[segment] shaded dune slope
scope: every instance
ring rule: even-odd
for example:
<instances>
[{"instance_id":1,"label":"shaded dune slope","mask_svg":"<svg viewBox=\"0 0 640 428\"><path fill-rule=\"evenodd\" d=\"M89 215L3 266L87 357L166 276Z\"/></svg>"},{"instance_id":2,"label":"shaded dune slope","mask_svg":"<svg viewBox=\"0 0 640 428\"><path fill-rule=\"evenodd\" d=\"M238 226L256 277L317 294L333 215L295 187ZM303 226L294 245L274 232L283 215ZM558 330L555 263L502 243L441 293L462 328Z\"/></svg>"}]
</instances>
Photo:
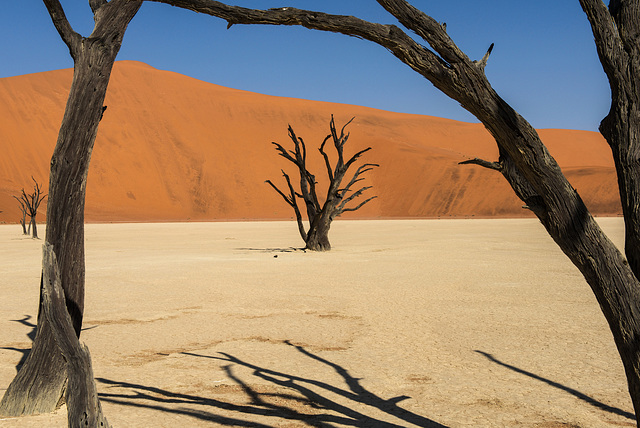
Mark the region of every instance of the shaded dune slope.
<instances>
[{"instance_id":1,"label":"shaded dune slope","mask_svg":"<svg viewBox=\"0 0 640 428\"><path fill-rule=\"evenodd\" d=\"M173 221L229 219L291 219L292 211L264 182L267 178L283 184L280 168L293 172L286 161L276 155L272 140L288 146L287 123L307 142L311 167L322 184L327 174L317 148L327 132L331 113L339 126L355 116L346 150L347 156L369 145L374 148L361 159L381 164L367 178L378 198L355 213L346 213L345 218L447 217L451 216L512 217L529 216L499 173L471 165L459 166L457 162L474 156L496 161L495 143L482 126L433 117L394 113L363 107L269 96L221 87L136 62L126 61L116 63L106 101L107 109L99 129L88 179L86 221ZM48 188L48 168L72 77L72 70L60 70L0 79L0 212L0 222L16 222L20 216L14 196L23 188L31 189L31 175ZM609 150L600 134L585 131L541 130L541 137L594 214L615 215L620 212L615 175Z\"/></svg>"}]
</instances>

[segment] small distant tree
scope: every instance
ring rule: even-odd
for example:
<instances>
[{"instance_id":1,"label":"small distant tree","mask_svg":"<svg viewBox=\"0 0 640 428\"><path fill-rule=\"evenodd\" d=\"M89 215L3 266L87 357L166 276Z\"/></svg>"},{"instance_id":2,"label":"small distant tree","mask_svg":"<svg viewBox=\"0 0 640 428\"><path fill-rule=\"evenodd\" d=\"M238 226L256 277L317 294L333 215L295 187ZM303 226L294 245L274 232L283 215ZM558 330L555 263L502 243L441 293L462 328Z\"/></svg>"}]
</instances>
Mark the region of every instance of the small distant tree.
<instances>
[{"instance_id":1,"label":"small distant tree","mask_svg":"<svg viewBox=\"0 0 640 428\"><path fill-rule=\"evenodd\" d=\"M22 218L20 219L20 223L22 227L23 231L23 235L27 235L29 234L27 230L26 225L27 208L21 197L16 196L12 196L18 201L22 215ZM24 188L23 191L24 193Z\"/></svg>"},{"instance_id":2,"label":"small distant tree","mask_svg":"<svg viewBox=\"0 0 640 428\"><path fill-rule=\"evenodd\" d=\"M297 167L300 179L300 192L295 190L287 173L282 170L288 189L288 193L284 192L269 180L265 181L294 209L300 234L306 245L305 248L314 251L329 251L331 247L328 237L331 222L338 216L347 211L356 211L377 196L372 196L355 206L347 207L348 203L359 197L372 186L362 187L352 192L352 186L363 180L362 174L380 165L367 163L359 166L347 184L341 187L344 178L348 170L365 152L370 151L371 147L361 150L345 161L343 151L350 134L345 134L345 129L355 118L348 121L342 128L339 136L336 130L334 118L332 114L330 124L330 134L325 137L319 149L325 163L329 180L329 184L325 200L322 205L317 195L315 176L308 171L306 162L307 156L306 147L302 138L297 137L290 124L288 128L288 134L294 144L294 150L288 150L278 143L273 142L279 155L291 162ZM337 159L333 168L325 148L326 144L331 139L337 153ZM305 203L309 225L309 229L305 230L300 209L297 202L297 198L302 199Z\"/></svg>"},{"instance_id":3,"label":"small distant tree","mask_svg":"<svg viewBox=\"0 0 640 428\"><path fill-rule=\"evenodd\" d=\"M36 220L37 210L44 199L48 195L42 195L40 187L37 181L32 177L34 184L34 188L33 193L27 194L23 188L19 197L15 197L21 205L21 209L23 213L23 217L21 222L24 234L29 234L25 228L25 219L28 214L30 218L29 229L32 233L32 238L38 238L37 231Z\"/></svg>"}]
</instances>

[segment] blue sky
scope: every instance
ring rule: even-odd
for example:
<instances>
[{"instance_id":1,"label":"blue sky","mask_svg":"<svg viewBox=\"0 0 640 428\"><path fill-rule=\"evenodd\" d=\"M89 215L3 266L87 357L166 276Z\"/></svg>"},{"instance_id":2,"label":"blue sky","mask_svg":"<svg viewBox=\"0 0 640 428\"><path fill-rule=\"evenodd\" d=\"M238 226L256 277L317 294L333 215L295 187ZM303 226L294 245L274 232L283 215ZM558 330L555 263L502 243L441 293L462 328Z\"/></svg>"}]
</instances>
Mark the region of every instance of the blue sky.
<instances>
[{"instance_id":1,"label":"blue sky","mask_svg":"<svg viewBox=\"0 0 640 428\"><path fill-rule=\"evenodd\" d=\"M160 69L173 71L220 85L267 94L360 105L400 112L430 115L471 122L477 121L456 103L440 93L425 79L410 69L381 47L359 39L295 27L234 26L228 31L223 20L161 4L146 2L129 27L118 60L139 60ZM449 0L445 2L413 0L414 5L439 21L447 23L447 30L455 42L473 59L480 59L492 42L495 46L485 71L497 92L537 128L558 128L595 130L611 105L608 84L598 60L589 24L577 0ZM56 32L41 0L3 1L0 17L0 77L4 77L72 67L68 51ZM287 6L350 15L381 23L396 23L374 0L237 0L229 3L247 7L260 8ZM91 32L93 21L87 0L61 0L75 30L86 36Z\"/></svg>"}]
</instances>

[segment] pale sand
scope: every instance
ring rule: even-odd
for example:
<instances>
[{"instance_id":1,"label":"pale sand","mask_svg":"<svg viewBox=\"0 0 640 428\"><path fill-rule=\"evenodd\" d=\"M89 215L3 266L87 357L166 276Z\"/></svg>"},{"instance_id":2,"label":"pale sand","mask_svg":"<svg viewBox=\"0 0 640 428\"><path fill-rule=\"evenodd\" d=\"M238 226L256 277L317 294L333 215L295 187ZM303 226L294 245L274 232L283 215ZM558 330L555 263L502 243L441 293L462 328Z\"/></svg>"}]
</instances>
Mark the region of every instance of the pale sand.
<instances>
[{"instance_id":1,"label":"pale sand","mask_svg":"<svg viewBox=\"0 0 640 428\"><path fill-rule=\"evenodd\" d=\"M432 427L586 427L635 426L623 370L603 315L583 278L558 249L535 219L512 220L451 220L343 221L335 223L330 234L334 249L325 254L280 251L301 243L293 222L87 225L87 305L82 339L90 348L105 414L115 427L285 426ZM0 395L5 391L23 354L11 348L28 348L30 327L14 320L36 315L42 242L23 238L17 224L0 226L0 347ZM0 420L0 427L66 427L65 408L52 415ZM619 246L624 228L620 218L608 218L600 221Z\"/></svg>"}]
</instances>

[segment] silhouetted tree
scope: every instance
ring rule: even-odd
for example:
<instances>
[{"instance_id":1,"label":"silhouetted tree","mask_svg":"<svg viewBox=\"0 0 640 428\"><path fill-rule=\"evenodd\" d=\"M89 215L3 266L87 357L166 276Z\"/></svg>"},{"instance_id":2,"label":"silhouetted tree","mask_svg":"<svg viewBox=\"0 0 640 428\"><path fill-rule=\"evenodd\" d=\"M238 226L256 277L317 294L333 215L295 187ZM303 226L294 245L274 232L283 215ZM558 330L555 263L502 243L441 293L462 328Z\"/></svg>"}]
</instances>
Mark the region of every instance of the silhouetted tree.
<instances>
[{"instance_id":1,"label":"silhouetted tree","mask_svg":"<svg viewBox=\"0 0 640 428\"><path fill-rule=\"evenodd\" d=\"M400 23L423 39L429 47L417 42L397 26L372 23L353 17L332 15L287 7L263 11L231 6L212 0L149 0L172 5L226 19L229 27L235 24L299 25L318 30L335 32L371 41L382 46L479 119L495 139L499 150L499 159L491 163L507 180L515 192L536 215L554 240L582 273L592 289L609 324L624 365L636 414L640 414L640 233L639 176L640 172L639 115L640 0L611 0L609 8L600 0L579 0L591 23L600 57L612 88L612 109L600 127L614 153L626 227L626 259L599 227L542 142L533 127L504 101L489 84L484 72L491 49L478 61L470 60L447 35L446 27L403 0L376 0ZM84 37L75 32L66 18L59 0L43 0L57 30L74 60L74 77L51 165L46 241L57 261L61 286L76 337L80 334L84 304L84 240L83 217L87 172L111 70L128 24L138 11L143 0L88 0L96 22L91 36ZM0 405L0 415L16 415L52 411L60 400L67 376L66 363L53 334L54 325L42 313L41 299L37 335L28 359L7 390ZM43 261L43 270L50 268L48 259Z\"/></svg>"},{"instance_id":2,"label":"silhouetted tree","mask_svg":"<svg viewBox=\"0 0 640 428\"><path fill-rule=\"evenodd\" d=\"M21 197L15 196L16 195L12 196L17 200L20 206L20 210L22 214L20 221L23 231L23 235L27 235L29 234L27 230L26 225L27 208Z\"/></svg>"},{"instance_id":3,"label":"silhouetted tree","mask_svg":"<svg viewBox=\"0 0 640 428\"><path fill-rule=\"evenodd\" d=\"M344 156L344 147L349 137L349 133L345 134L345 129L354 119L349 120L342 128L338 136L333 115L330 121L330 132L323 141L319 149L326 166L329 182L326 198L322 204L318 198L316 188L316 178L307 168L307 152L305 144L302 138L297 137L290 124L288 128L288 134L294 145L294 151L288 150L278 143L273 142L280 155L295 165L298 170L300 185L300 192L295 191L288 174L282 169L283 176L287 182L288 194L285 193L269 180L265 182L272 186L294 210L300 234L306 245L305 248L314 251L329 251L331 247L328 237L329 230L333 220L344 212L355 211L377 196L372 196L355 206L347 207L347 204L360 196L373 186L362 187L357 190L353 191L352 186L364 179L361 175L379 165L367 163L359 166L348 183L342 188L342 182L348 170L360 156L369 151L371 147L361 150L345 161ZM332 167L329 157L325 150L325 144L331 139L337 154L336 165ZM301 213L297 203L297 198L302 199L305 203L309 227L306 232Z\"/></svg>"},{"instance_id":4,"label":"silhouetted tree","mask_svg":"<svg viewBox=\"0 0 640 428\"><path fill-rule=\"evenodd\" d=\"M404 26L426 42L426 46L416 41L395 25L382 25L347 16L339 16L287 7L262 11L230 6L215 1L197 0L154 0L176 5L225 19L229 27L236 24L300 25L308 28L345 34L374 42L385 48L480 120L496 141L499 153L498 161L477 160L502 173L517 195L539 219L549 234L583 275L594 293L611 330L624 366L636 415L640 415L640 204L640 69L640 0L610 0L608 8L602 0L579 0L591 24L601 62L609 80L612 93L611 109L599 128L612 149L617 174L625 224L625 258L597 224L576 191L568 181L532 126L498 95L489 82L484 72L493 44L480 60L471 60L454 42L447 33L446 27L404 0L376 0L380 5Z\"/></svg>"},{"instance_id":5,"label":"silhouetted tree","mask_svg":"<svg viewBox=\"0 0 640 428\"><path fill-rule=\"evenodd\" d=\"M98 126L104 111L103 105L112 68L127 26L142 4L142 0L89 0L95 24L92 32L87 38L74 31L67 19L59 0L43 0L55 27L74 61L74 75L58 137L50 165L49 202L47 206L47 226L44 245L50 245L52 256L43 260L43 271L51 270L50 261L56 259L60 286L76 337L80 337L84 305L85 267L84 250L84 209L88 168ZM0 404L0 415L19 415L52 412L63 400L69 365L78 361L66 361L63 344L58 343L64 332L54 330L60 326L51 322L51 317L43 316L42 284L36 337L29 356L7 389ZM67 401L70 394L83 394L82 390L67 388ZM69 412L70 426L77 426L78 421L73 421ZM92 410L88 408L83 411L92 415ZM98 426L94 420L90 426Z\"/></svg>"},{"instance_id":6,"label":"silhouetted tree","mask_svg":"<svg viewBox=\"0 0 640 428\"><path fill-rule=\"evenodd\" d=\"M23 234L29 234L25 228L25 218L28 214L30 218L29 229L32 233L32 238L38 239L36 219L37 211L44 198L48 195L42 195L40 187L36 180L32 177L34 184L34 188L33 193L26 194L24 187L21 191L21 194L19 198L14 196L20 204L23 215L21 223L23 228Z\"/></svg>"}]
</instances>

